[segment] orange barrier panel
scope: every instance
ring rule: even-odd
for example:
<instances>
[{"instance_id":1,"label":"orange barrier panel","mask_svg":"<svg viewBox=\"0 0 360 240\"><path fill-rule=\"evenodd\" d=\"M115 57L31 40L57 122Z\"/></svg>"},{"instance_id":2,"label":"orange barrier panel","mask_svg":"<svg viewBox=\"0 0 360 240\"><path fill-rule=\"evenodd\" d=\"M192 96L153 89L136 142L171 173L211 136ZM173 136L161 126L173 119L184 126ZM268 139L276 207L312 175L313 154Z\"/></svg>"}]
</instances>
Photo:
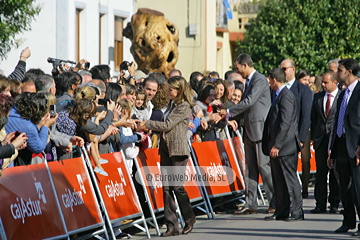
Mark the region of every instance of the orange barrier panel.
<instances>
[{"instance_id":1,"label":"orange barrier panel","mask_svg":"<svg viewBox=\"0 0 360 240\"><path fill-rule=\"evenodd\" d=\"M83 162L82 158L75 158L61 161L57 161L48 163L49 168L51 173L56 191L64 217L66 223L67 229L69 232L74 230L102 223L102 220L100 211L90 179L89 175Z\"/></svg>"},{"instance_id":2,"label":"orange barrier panel","mask_svg":"<svg viewBox=\"0 0 360 240\"><path fill-rule=\"evenodd\" d=\"M154 148L152 149L146 149L145 151L141 151L137 157L141 171L142 176L145 182L147 182L146 187L152 206L153 210L159 210L164 207L162 183L161 180L158 180L155 178L161 174L160 165L160 155L158 155L158 148ZM189 158L186 168L186 172L185 172L188 177L189 181L185 181L184 187L188 194L190 200L193 201L203 198L202 197L199 186L197 181L191 178L191 176L195 176L196 173L193 165L191 160Z\"/></svg>"},{"instance_id":3,"label":"orange barrier panel","mask_svg":"<svg viewBox=\"0 0 360 240\"><path fill-rule=\"evenodd\" d=\"M313 144L310 144L310 155L311 153L310 162L310 172L316 172L316 164L315 151L313 147ZM297 169L299 173L302 173L302 167L301 156L301 152L299 152L298 155L298 165Z\"/></svg>"},{"instance_id":4,"label":"orange barrier panel","mask_svg":"<svg viewBox=\"0 0 360 240\"><path fill-rule=\"evenodd\" d=\"M108 163L101 165L108 174L108 176L104 176L100 174L96 174L97 180L98 185L109 216L110 220L113 220L142 213L142 212L137 195L132 185L132 180L129 175L127 171L127 167L125 162L120 152L114 152L116 153L102 154L101 157L108 160Z\"/></svg>"},{"instance_id":5,"label":"orange barrier panel","mask_svg":"<svg viewBox=\"0 0 360 240\"><path fill-rule=\"evenodd\" d=\"M14 167L5 169L0 179L0 215L7 239L41 239L64 235L66 234L57 204L47 169L44 163L33 165Z\"/></svg>"},{"instance_id":6,"label":"orange barrier panel","mask_svg":"<svg viewBox=\"0 0 360 240\"><path fill-rule=\"evenodd\" d=\"M199 167L202 169L202 172L207 173L210 166L216 173L219 168L226 167L230 167L235 171L235 176L231 176L225 175L220 173L221 177L221 181L204 181L206 186L207 191L209 196L214 197L218 195L230 194L230 193L239 191L244 190L244 184L241 179L240 172L235 161L237 161L233 155L230 147L229 140L218 140L220 141L197 142L192 144L193 149L194 149ZM227 183L229 184L224 184L224 182Z\"/></svg>"},{"instance_id":7,"label":"orange barrier panel","mask_svg":"<svg viewBox=\"0 0 360 240\"><path fill-rule=\"evenodd\" d=\"M160 164L158 152L157 147L152 149L146 149L145 151L141 151L137 157L142 176L145 182L147 191L150 199L153 210L159 210L164 208L162 184L161 180L157 180L155 176L161 175L160 168ZM151 167L153 168L146 168Z\"/></svg>"}]
</instances>

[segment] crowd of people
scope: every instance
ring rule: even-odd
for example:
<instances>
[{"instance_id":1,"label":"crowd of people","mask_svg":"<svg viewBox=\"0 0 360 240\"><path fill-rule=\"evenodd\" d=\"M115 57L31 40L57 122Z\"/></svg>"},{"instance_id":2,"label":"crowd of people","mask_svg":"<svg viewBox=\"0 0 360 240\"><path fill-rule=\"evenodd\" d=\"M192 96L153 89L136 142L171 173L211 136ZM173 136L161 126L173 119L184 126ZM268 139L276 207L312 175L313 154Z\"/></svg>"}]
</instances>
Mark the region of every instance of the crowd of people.
<instances>
[{"instance_id":1,"label":"crowd of people","mask_svg":"<svg viewBox=\"0 0 360 240\"><path fill-rule=\"evenodd\" d=\"M44 72L39 68L26 70L26 61L31 55L30 49L26 48L21 53L20 59L12 73L6 77L0 71L0 116L1 130L0 163L1 171L5 168L73 158L81 154L80 148L85 146L95 164L93 171L104 176L108 175L102 166L108 162L101 154L123 150L129 173L133 174L133 159L144 149L159 148L162 166L185 166L189 155L188 142L216 141L226 139L225 129L228 125L231 134L239 130L244 142L246 169L245 205L241 206L234 214L257 214L258 179L261 174L269 206L265 213L272 213L264 220L284 220L291 221L304 220L302 199L307 198L310 173L310 144L314 146L316 158L315 207L311 213L325 213L329 201L331 213L337 213L341 202L344 209L344 224L335 232L345 232L356 227L356 210L360 213L359 197L360 189L358 167L360 159L359 141L360 125L360 110L358 102L360 88L357 77L359 65L355 59L332 60L328 62L328 72L314 76L304 69L297 71L295 61L291 59L284 59L278 68L271 69L267 77L256 70L251 57L243 52L234 61L235 71L227 71L222 79L218 72L193 72L187 80L178 69L173 69L168 76L156 72L146 73L135 69L135 63L127 63L128 69L117 77L116 82L111 78L109 65L96 65L89 69L85 67L86 60L81 60L73 69L65 65L53 70L51 75ZM181 184L177 186L164 187L165 221L168 229L162 236L177 236L179 232L172 190L176 196L186 224L182 234L190 233L196 220L186 192ZM297 178L298 152L301 152L302 170L302 187ZM327 177L329 172L329 195L327 189Z\"/></svg>"}]
</instances>

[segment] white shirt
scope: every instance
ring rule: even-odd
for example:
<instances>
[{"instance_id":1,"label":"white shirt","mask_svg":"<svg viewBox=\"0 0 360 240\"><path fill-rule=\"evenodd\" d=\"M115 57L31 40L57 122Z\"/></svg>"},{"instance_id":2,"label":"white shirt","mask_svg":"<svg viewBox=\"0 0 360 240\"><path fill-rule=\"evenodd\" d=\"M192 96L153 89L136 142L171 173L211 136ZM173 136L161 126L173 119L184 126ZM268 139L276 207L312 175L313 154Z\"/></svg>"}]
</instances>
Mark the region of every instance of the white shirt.
<instances>
[{"instance_id":1,"label":"white shirt","mask_svg":"<svg viewBox=\"0 0 360 240\"><path fill-rule=\"evenodd\" d=\"M330 109L331 109L335 98L339 90L337 87L333 92L330 93L326 92L323 100L323 109L325 114L326 112L326 103L328 98L328 94L331 94L332 98L331 96L330 103Z\"/></svg>"},{"instance_id":2,"label":"white shirt","mask_svg":"<svg viewBox=\"0 0 360 240\"><path fill-rule=\"evenodd\" d=\"M143 120L149 120L152 114L152 110L154 106L151 102L152 101L148 101L147 104L147 109L146 107L147 113L147 114L146 118L148 119L143 118L145 119Z\"/></svg>"},{"instance_id":3,"label":"white shirt","mask_svg":"<svg viewBox=\"0 0 360 240\"><path fill-rule=\"evenodd\" d=\"M275 95L276 94L275 100L276 99L278 95L279 95L282 90L286 85L285 84L283 85L277 90L276 91Z\"/></svg>"},{"instance_id":4,"label":"white shirt","mask_svg":"<svg viewBox=\"0 0 360 240\"><path fill-rule=\"evenodd\" d=\"M356 86L358 82L357 78L353 83L348 86L347 89L349 89L349 95L347 99L347 103L348 103L354 90L354 89Z\"/></svg>"},{"instance_id":5,"label":"white shirt","mask_svg":"<svg viewBox=\"0 0 360 240\"><path fill-rule=\"evenodd\" d=\"M248 85L249 85L252 77L256 71L255 69L253 72L252 71L248 77L247 76L248 81Z\"/></svg>"},{"instance_id":6,"label":"white shirt","mask_svg":"<svg viewBox=\"0 0 360 240\"><path fill-rule=\"evenodd\" d=\"M287 89L290 89L294 83L296 79L294 77L294 79L290 81L285 85L289 88Z\"/></svg>"}]
</instances>

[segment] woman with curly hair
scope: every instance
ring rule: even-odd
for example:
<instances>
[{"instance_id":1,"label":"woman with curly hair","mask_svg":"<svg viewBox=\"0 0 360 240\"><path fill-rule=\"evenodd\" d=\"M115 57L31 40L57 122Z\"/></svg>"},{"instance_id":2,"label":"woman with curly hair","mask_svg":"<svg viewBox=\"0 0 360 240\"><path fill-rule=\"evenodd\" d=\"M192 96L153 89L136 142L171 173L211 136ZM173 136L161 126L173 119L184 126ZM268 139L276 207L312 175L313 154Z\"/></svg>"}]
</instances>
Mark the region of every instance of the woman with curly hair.
<instances>
[{"instance_id":1,"label":"woman with curly hair","mask_svg":"<svg viewBox=\"0 0 360 240\"><path fill-rule=\"evenodd\" d=\"M169 102L169 100L167 92L167 85L165 84L160 84L159 83L158 88L156 95L152 98L151 103L154 105L151 117L150 118L151 120L155 120L160 121L164 113Z\"/></svg>"},{"instance_id":2,"label":"woman with curly hair","mask_svg":"<svg viewBox=\"0 0 360 240\"><path fill-rule=\"evenodd\" d=\"M8 123L5 127L6 133L18 131L22 133L25 133L28 138L27 145L25 149L19 151L19 155L15 161L15 166L26 165L32 164L32 158L41 154L42 154L47 144L48 138L49 127L55 123L57 116L51 119L47 106L47 99L43 93L23 93L16 98L15 107L10 110L10 114L8 118Z\"/></svg>"},{"instance_id":3,"label":"woman with curly hair","mask_svg":"<svg viewBox=\"0 0 360 240\"><path fill-rule=\"evenodd\" d=\"M158 84L158 89L156 94L150 102L154 105L150 119L151 120L157 121L161 121L161 120L170 100L169 99L167 91L167 85L165 84ZM160 132L156 131L152 131L151 142L152 140L152 148L157 148L159 140Z\"/></svg>"}]
</instances>

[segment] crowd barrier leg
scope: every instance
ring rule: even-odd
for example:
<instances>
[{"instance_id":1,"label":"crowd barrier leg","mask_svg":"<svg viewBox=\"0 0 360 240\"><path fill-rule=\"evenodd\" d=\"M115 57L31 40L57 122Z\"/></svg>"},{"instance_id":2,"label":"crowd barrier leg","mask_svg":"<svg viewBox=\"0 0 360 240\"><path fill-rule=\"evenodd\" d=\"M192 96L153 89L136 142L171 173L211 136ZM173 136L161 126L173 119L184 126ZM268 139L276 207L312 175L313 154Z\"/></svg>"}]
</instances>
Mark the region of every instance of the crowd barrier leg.
<instances>
[{"instance_id":1,"label":"crowd barrier leg","mask_svg":"<svg viewBox=\"0 0 360 240\"><path fill-rule=\"evenodd\" d=\"M207 207L208 212L210 212L212 220L216 218L211 204L210 199L206 190L203 180L200 177L200 189L205 201L207 203ZM194 151L191 145L190 141L188 141L189 146L191 155L193 159L193 164L196 170L197 174L200 174L201 172L199 168L199 165ZM209 219L209 215L208 213L208 217Z\"/></svg>"},{"instance_id":2,"label":"crowd barrier leg","mask_svg":"<svg viewBox=\"0 0 360 240\"><path fill-rule=\"evenodd\" d=\"M300 174L297 170L297 174L298 180L299 181L301 188L302 186L302 181L300 175Z\"/></svg>"},{"instance_id":3,"label":"crowd barrier leg","mask_svg":"<svg viewBox=\"0 0 360 240\"><path fill-rule=\"evenodd\" d=\"M142 186L145 198L149 208L151 216L151 219L145 219L146 223L147 222L154 227L155 227L158 237L159 236L161 235L157 221L153 208L151 203L150 198L148 194L144 179L143 178L137 158L134 159L134 160L138 176L139 176L140 183ZM152 219L152 223L151 221Z\"/></svg>"},{"instance_id":4,"label":"crowd barrier leg","mask_svg":"<svg viewBox=\"0 0 360 240\"><path fill-rule=\"evenodd\" d=\"M101 211L102 211L105 224L106 231L105 232L106 239L110 239L109 236L108 231L110 234L111 239L115 240L116 238L113 231L111 222L108 215L104 202L102 198L100 190L97 184L95 175L94 173L85 147L81 147L82 152L81 156L83 160L84 162L85 160L86 166L87 166L91 181L94 188L94 191L98 200Z\"/></svg>"},{"instance_id":5,"label":"crowd barrier leg","mask_svg":"<svg viewBox=\"0 0 360 240\"><path fill-rule=\"evenodd\" d=\"M178 216L178 221L179 221L182 228L184 228L185 224L181 213L180 209L175 193L173 192L175 202L177 207L176 212Z\"/></svg>"},{"instance_id":6,"label":"crowd barrier leg","mask_svg":"<svg viewBox=\"0 0 360 240\"><path fill-rule=\"evenodd\" d=\"M67 226L66 225L64 216L62 210L61 212L61 208L59 200L56 192L54 183L49 168L47 161L48 160L45 160L45 164L46 168L50 181L51 187L52 187L55 198L56 204L58 208L62 223L63 223L64 229L67 234L68 234ZM70 239L69 237L68 235L68 239Z\"/></svg>"},{"instance_id":7,"label":"crowd barrier leg","mask_svg":"<svg viewBox=\"0 0 360 240\"><path fill-rule=\"evenodd\" d=\"M202 198L202 202L198 203L192 206L195 207L201 211L207 214L208 219L210 219L212 218L210 210L208 206L208 204L205 197L203 192L201 188L203 185L202 178L199 187ZM193 168L195 169L195 173L198 173L195 167L194 161L192 157L192 154L190 154L189 159L192 163ZM190 152L192 152L191 144L189 143ZM205 208L205 209L201 207L202 206L206 207Z\"/></svg>"},{"instance_id":8,"label":"crowd barrier leg","mask_svg":"<svg viewBox=\"0 0 360 240\"><path fill-rule=\"evenodd\" d=\"M4 227L2 221L1 216L0 218L0 239L3 240L7 240L7 239Z\"/></svg>"},{"instance_id":9,"label":"crowd barrier leg","mask_svg":"<svg viewBox=\"0 0 360 240\"><path fill-rule=\"evenodd\" d=\"M147 238L151 238L147 225L145 217L142 209L140 204L140 207L143 214L142 215L140 219L136 220L131 224L136 227L142 231L146 233L147 237ZM133 181L130 181L132 186L133 191L136 193L136 190ZM121 149L121 154L123 159L125 159L125 157L123 152ZM139 223L141 223L145 226L143 228ZM136 162L136 159L133 159L134 162ZM128 169L125 170L128 172Z\"/></svg>"}]
</instances>

